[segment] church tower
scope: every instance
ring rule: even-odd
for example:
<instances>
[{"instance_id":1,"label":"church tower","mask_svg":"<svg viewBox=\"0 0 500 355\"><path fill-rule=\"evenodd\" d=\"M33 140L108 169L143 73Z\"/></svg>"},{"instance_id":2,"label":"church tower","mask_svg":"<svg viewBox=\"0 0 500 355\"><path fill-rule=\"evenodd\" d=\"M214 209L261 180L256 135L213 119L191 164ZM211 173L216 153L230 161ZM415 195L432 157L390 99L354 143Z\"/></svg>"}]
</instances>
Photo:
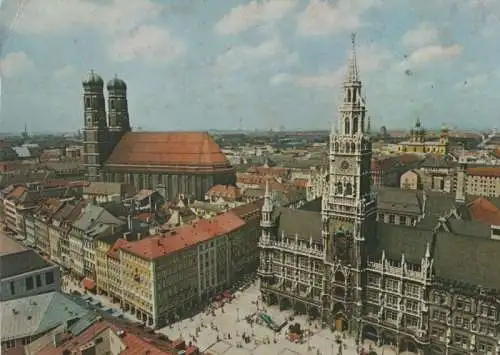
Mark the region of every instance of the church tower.
<instances>
[{"instance_id":1,"label":"church tower","mask_svg":"<svg viewBox=\"0 0 500 355\"><path fill-rule=\"evenodd\" d=\"M109 144L110 142L109 153L110 153L123 136L126 133L131 131L131 130L128 112L127 93L127 85L124 81L115 76L115 77L107 83L108 99L108 115L109 137Z\"/></svg>"},{"instance_id":2,"label":"church tower","mask_svg":"<svg viewBox=\"0 0 500 355\"><path fill-rule=\"evenodd\" d=\"M105 99L103 89L104 84L101 77L91 70L87 78L82 82L83 88L84 118L85 122L84 129L84 151L83 153L84 165L87 171L87 178L90 182L101 180L100 171L102 164L107 157L108 149L108 129L106 119Z\"/></svg>"},{"instance_id":3,"label":"church tower","mask_svg":"<svg viewBox=\"0 0 500 355\"><path fill-rule=\"evenodd\" d=\"M364 271L367 257L366 248L376 236L376 199L371 190L371 174L372 140L368 132L369 127L364 98L362 96L362 84L359 77L355 44L355 35L352 34L352 52L349 60L346 78L343 84L343 100L338 109L338 126L333 125L330 137L329 170L327 177L328 190L322 197L322 232L325 263L329 277L324 290L324 305L329 305L334 326L340 330L347 330L356 335L361 317L363 293L365 278Z\"/></svg>"}]
</instances>

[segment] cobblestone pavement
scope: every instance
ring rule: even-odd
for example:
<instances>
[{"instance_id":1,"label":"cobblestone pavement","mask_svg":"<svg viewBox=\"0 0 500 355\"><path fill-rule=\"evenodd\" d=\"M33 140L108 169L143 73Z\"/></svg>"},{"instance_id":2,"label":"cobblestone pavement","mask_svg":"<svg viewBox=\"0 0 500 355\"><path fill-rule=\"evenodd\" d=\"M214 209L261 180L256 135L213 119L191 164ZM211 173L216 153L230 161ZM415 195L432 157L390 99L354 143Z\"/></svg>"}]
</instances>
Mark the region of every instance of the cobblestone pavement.
<instances>
[{"instance_id":1,"label":"cobblestone pavement","mask_svg":"<svg viewBox=\"0 0 500 355\"><path fill-rule=\"evenodd\" d=\"M137 318L130 313L120 310L120 306L119 303L113 303L109 297L88 292L84 289L76 282L66 275L62 276L61 285L62 291L66 293L70 293L73 291L77 291L83 295L86 293L94 299L100 302L102 307L106 307L111 308L115 311L120 311L123 315L123 317L133 322L141 322Z\"/></svg>"},{"instance_id":2,"label":"cobblestone pavement","mask_svg":"<svg viewBox=\"0 0 500 355\"><path fill-rule=\"evenodd\" d=\"M214 316L203 313L158 330L172 339L181 337L187 341L193 341L201 350L213 355L269 355L273 354L286 355L298 354L335 355L339 354L348 355L357 355L356 346L353 339L348 338L344 340L345 346L339 351L340 345L335 342L336 336L330 329L321 329L319 323L315 323L310 327L305 316L296 316L292 323L300 323L303 330L311 329L312 336L306 338L304 343L300 344L293 343L286 339L285 333L288 328L288 323L278 334L263 325L257 324L251 325L244 319L248 315L258 311L258 307L264 307L265 312L275 319L283 319L291 315L291 311L281 311L276 307L267 307L256 302L260 294L257 285L252 285L249 289L235 294L236 298L230 303L223 306L224 312L217 308ZM393 349L372 347L378 354L391 355L395 354ZM248 343L243 342L241 338L243 333L250 336L252 341ZM367 342L363 345L366 350L371 345ZM196 330L199 326L200 331L196 337Z\"/></svg>"}]
</instances>

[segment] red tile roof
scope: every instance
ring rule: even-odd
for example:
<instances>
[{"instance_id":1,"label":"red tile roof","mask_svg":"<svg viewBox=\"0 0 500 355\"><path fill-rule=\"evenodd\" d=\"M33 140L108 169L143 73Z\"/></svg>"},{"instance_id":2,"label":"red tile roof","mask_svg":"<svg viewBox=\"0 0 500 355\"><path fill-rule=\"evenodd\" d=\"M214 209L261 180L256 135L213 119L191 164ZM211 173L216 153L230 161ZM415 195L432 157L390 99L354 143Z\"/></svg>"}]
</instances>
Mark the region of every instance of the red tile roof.
<instances>
[{"instance_id":1,"label":"red tile roof","mask_svg":"<svg viewBox=\"0 0 500 355\"><path fill-rule=\"evenodd\" d=\"M25 192L27 191L26 187L22 186L18 186L7 195L7 199L12 200L17 200L22 197Z\"/></svg>"},{"instance_id":2,"label":"red tile roof","mask_svg":"<svg viewBox=\"0 0 500 355\"><path fill-rule=\"evenodd\" d=\"M174 253L184 249L206 241L232 232L240 228L245 225L246 222L233 213L228 212L209 219L200 220L189 225L183 226L167 234L149 237L136 242L126 244L119 249L147 260L153 260L159 257Z\"/></svg>"},{"instance_id":3,"label":"red tile roof","mask_svg":"<svg viewBox=\"0 0 500 355\"><path fill-rule=\"evenodd\" d=\"M178 171L190 170L197 172L220 170L232 169L231 165L213 139L205 132L129 132L123 136L109 157L106 163L107 167L113 169L122 167L129 170L133 166L142 168L146 167L152 171L167 169Z\"/></svg>"},{"instance_id":4,"label":"red tile roof","mask_svg":"<svg viewBox=\"0 0 500 355\"><path fill-rule=\"evenodd\" d=\"M81 282L81 285L84 289L91 290L95 288L95 283L94 281L90 279L85 277Z\"/></svg>"},{"instance_id":5,"label":"red tile roof","mask_svg":"<svg viewBox=\"0 0 500 355\"><path fill-rule=\"evenodd\" d=\"M119 337L125 346L124 350L120 352L120 355L141 355L145 354L152 355L172 355L177 353L172 344L154 339L154 341L136 334L129 329L121 329L116 325L106 320L102 320L93 324L82 333L74 338L68 333L64 342L56 348L51 342L37 352L38 355L60 355L63 351L67 350L74 355L82 355L81 347L100 337L108 329L116 334L121 330L124 334Z\"/></svg>"},{"instance_id":6,"label":"red tile roof","mask_svg":"<svg viewBox=\"0 0 500 355\"><path fill-rule=\"evenodd\" d=\"M129 243L126 239L122 238L118 238L120 239L117 239L113 246L107 251L107 255L112 258L116 260L120 259L119 258L118 251L121 247L123 247Z\"/></svg>"},{"instance_id":7,"label":"red tile roof","mask_svg":"<svg viewBox=\"0 0 500 355\"><path fill-rule=\"evenodd\" d=\"M495 177L500 177L500 167L479 167L475 168L468 168L467 170L467 174L471 176Z\"/></svg>"},{"instance_id":8,"label":"red tile roof","mask_svg":"<svg viewBox=\"0 0 500 355\"><path fill-rule=\"evenodd\" d=\"M241 197L241 192L239 188L235 186L229 185L214 185L206 194L207 196L216 198L220 197L233 200Z\"/></svg>"},{"instance_id":9,"label":"red tile roof","mask_svg":"<svg viewBox=\"0 0 500 355\"><path fill-rule=\"evenodd\" d=\"M491 225L500 225L500 210L492 203L488 199L484 198L478 198L470 203L468 206L470 212L473 219L477 221L485 223Z\"/></svg>"},{"instance_id":10,"label":"red tile roof","mask_svg":"<svg viewBox=\"0 0 500 355\"><path fill-rule=\"evenodd\" d=\"M304 189L307 187L308 183L308 179L302 178L297 178L293 180L293 183L297 188Z\"/></svg>"}]
</instances>

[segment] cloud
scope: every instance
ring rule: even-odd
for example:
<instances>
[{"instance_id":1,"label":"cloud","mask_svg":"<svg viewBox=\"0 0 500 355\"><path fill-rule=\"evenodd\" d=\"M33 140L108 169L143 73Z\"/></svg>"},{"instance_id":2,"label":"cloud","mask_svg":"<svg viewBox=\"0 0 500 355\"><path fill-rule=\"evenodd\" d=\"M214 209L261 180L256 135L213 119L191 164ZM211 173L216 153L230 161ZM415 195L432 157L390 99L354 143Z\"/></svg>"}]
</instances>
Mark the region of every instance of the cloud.
<instances>
[{"instance_id":1,"label":"cloud","mask_svg":"<svg viewBox=\"0 0 500 355\"><path fill-rule=\"evenodd\" d=\"M426 45L433 44L437 43L439 39L439 32L436 28L425 22L420 24L420 25L404 34L402 38L402 42L406 47L413 48L418 48Z\"/></svg>"},{"instance_id":2,"label":"cloud","mask_svg":"<svg viewBox=\"0 0 500 355\"><path fill-rule=\"evenodd\" d=\"M33 61L27 57L27 55L23 52L12 52L7 54L4 58L0 60L0 72L1 76L7 78L11 78L22 74L28 71L34 67Z\"/></svg>"},{"instance_id":3,"label":"cloud","mask_svg":"<svg viewBox=\"0 0 500 355\"><path fill-rule=\"evenodd\" d=\"M224 35L236 34L250 28L275 22L281 19L297 6L297 0L255 0L249 3L232 8L223 18L216 23L215 28L216 33Z\"/></svg>"},{"instance_id":4,"label":"cloud","mask_svg":"<svg viewBox=\"0 0 500 355\"><path fill-rule=\"evenodd\" d=\"M320 35L329 34L346 30L354 30L363 26L361 18L362 13L372 8L381 4L381 0L339 0L336 5L330 3L326 0L311 0L303 13L298 16L298 32L305 35Z\"/></svg>"},{"instance_id":5,"label":"cloud","mask_svg":"<svg viewBox=\"0 0 500 355\"><path fill-rule=\"evenodd\" d=\"M271 78L270 83L272 85L279 85L291 83L297 86L306 88L325 87L329 88L338 87L342 83L347 72L347 61L345 64L335 70L320 74L300 76L295 76L285 73L278 74ZM363 73L368 73L386 68L393 59L393 55L386 49L373 45L364 46L357 49L357 62L361 77L363 76Z\"/></svg>"},{"instance_id":6,"label":"cloud","mask_svg":"<svg viewBox=\"0 0 500 355\"><path fill-rule=\"evenodd\" d=\"M452 59L460 55L463 49L461 45L455 44L450 46L436 45L428 45L420 48L416 50L404 60L400 65L406 69L409 69L421 66L434 61L449 59Z\"/></svg>"},{"instance_id":7,"label":"cloud","mask_svg":"<svg viewBox=\"0 0 500 355\"><path fill-rule=\"evenodd\" d=\"M273 86L277 86L291 82L293 82L294 78L291 74L287 73L279 73L275 75L270 79L270 84Z\"/></svg>"},{"instance_id":8,"label":"cloud","mask_svg":"<svg viewBox=\"0 0 500 355\"><path fill-rule=\"evenodd\" d=\"M54 71L53 76L53 78L57 81L61 81L66 80L73 77L77 75L77 72L75 68L71 65L67 65Z\"/></svg>"},{"instance_id":9,"label":"cloud","mask_svg":"<svg viewBox=\"0 0 500 355\"><path fill-rule=\"evenodd\" d=\"M143 59L149 62L164 62L172 60L183 54L186 50L186 46L184 42L173 37L166 28L154 26L141 26L127 36L124 36L116 40L114 44L109 49L108 54L112 60L120 62L129 61L138 58Z\"/></svg>"},{"instance_id":10,"label":"cloud","mask_svg":"<svg viewBox=\"0 0 500 355\"><path fill-rule=\"evenodd\" d=\"M263 42L256 46L243 45L231 48L217 58L215 65L215 70L219 72L229 72L238 70L244 67L254 66L254 67L264 62L278 58L280 59L280 65L286 64L290 64L297 61L297 54L288 50L284 45L279 38L275 38Z\"/></svg>"},{"instance_id":11,"label":"cloud","mask_svg":"<svg viewBox=\"0 0 500 355\"><path fill-rule=\"evenodd\" d=\"M92 27L97 30L109 33L126 32L140 25L149 20L156 18L164 7L151 0L115 0L101 1L79 0L52 0L49 7L45 1L22 1L24 5L12 29L18 33L27 34L38 34L38 35L59 33L79 27Z\"/></svg>"}]
</instances>

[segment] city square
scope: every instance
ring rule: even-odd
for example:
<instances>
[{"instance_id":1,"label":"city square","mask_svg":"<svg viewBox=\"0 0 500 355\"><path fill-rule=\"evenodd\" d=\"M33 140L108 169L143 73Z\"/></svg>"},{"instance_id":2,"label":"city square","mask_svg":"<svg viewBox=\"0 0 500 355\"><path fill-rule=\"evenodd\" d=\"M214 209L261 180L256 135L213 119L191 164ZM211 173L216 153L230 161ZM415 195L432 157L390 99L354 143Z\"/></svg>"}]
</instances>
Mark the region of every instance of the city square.
<instances>
[{"instance_id":1,"label":"city square","mask_svg":"<svg viewBox=\"0 0 500 355\"><path fill-rule=\"evenodd\" d=\"M246 322L246 317L262 311L273 319L289 320L292 315L292 310L279 311L278 306L267 306L261 302L258 281L256 281L245 290L236 292L232 301L226 303L212 313L211 311L202 312L191 318L185 319L156 331L167 336L171 339L182 338L187 342L191 341L208 354L219 355L229 355L250 354L254 355L277 354L283 355L300 354L340 354L351 355L358 354L354 339L337 332L333 332L328 328L322 329L319 321L309 321L305 315L294 315L292 321L288 321L279 332L275 332L264 324ZM290 324L299 323L305 335L301 343L292 342L287 338L286 333ZM364 349L367 355L370 349L379 354L391 355L397 352L389 347L379 348L369 341L365 341L360 350ZM242 339L243 335L250 337L250 341L246 342ZM409 355L414 353L404 351L400 353Z\"/></svg>"}]
</instances>

